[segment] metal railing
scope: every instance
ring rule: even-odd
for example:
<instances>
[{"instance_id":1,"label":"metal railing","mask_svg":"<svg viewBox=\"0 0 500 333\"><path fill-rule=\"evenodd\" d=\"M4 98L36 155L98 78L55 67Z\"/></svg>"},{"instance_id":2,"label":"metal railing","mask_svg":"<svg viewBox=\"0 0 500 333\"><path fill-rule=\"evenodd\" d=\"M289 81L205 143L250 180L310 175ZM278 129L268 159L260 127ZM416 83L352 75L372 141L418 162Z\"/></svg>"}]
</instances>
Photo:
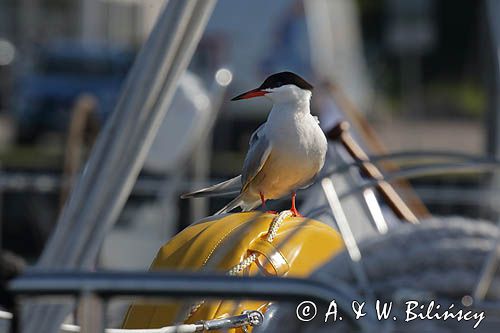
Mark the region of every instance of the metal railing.
<instances>
[{"instance_id":1,"label":"metal railing","mask_svg":"<svg viewBox=\"0 0 500 333\"><path fill-rule=\"evenodd\" d=\"M35 272L25 274L10 283L9 289L15 297L16 303L11 329L12 333L20 333L20 306L19 299L33 298L50 295L68 297L79 299L82 304L91 300L93 313L91 322L82 323L82 329L88 329L84 325L92 325L92 333L104 332L106 325L106 319L104 315L106 304L111 298L119 296L149 298L176 298L183 297L227 299L235 300L239 299L270 300L289 302L309 300L328 307L331 301L335 300L342 315L354 325L366 331L372 330L378 326L376 319L370 313L360 321L355 320L354 314L350 310L352 299L360 299L341 281L332 281L327 285L317 281L293 278L255 277L239 277L199 273L159 272L140 273L124 272Z\"/></svg>"}]
</instances>

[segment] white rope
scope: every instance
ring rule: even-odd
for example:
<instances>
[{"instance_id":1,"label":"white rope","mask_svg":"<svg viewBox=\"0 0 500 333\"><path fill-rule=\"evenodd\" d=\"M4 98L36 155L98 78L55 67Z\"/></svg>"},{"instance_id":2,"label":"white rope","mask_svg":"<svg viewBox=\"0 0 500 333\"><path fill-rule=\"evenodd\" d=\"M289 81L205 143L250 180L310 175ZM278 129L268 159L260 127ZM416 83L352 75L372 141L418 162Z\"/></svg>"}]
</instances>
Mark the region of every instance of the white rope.
<instances>
[{"instance_id":1,"label":"white rope","mask_svg":"<svg viewBox=\"0 0 500 333\"><path fill-rule=\"evenodd\" d=\"M270 243L271 242L273 241L281 225L286 218L293 216L293 212L289 210L285 210L280 213L272 222L267 235L267 239Z\"/></svg>"},{"instance_id":2,"label":"white rope","mask_svg":"<svg viewBox=\"0 0 500 333\"><path fill-rule=\"evenodd\" d=\"M285 219L293 215L293 213L289 210L284 210L279 215L274 218L268 230L267 236L266 238L268 242L272 243L281 225ZM228 271L227 275L233 276L239 274L253 263L257 258L257 253L253 253L247 257L238 264L232 268Z\"/></svg>"},{"instance_id":3,"label":"white rope","mask_svg":"<svg viewBox=\"0 0 500 333\"><path fill-rule=\"evenodd\" d=\"M233 276L237 275L243 271L247 268L256 260L257 256L254 252L251 255L247 257L238 264L232 268L227 273L227 275L232 276Z\"/></svg>"}]
</instances>

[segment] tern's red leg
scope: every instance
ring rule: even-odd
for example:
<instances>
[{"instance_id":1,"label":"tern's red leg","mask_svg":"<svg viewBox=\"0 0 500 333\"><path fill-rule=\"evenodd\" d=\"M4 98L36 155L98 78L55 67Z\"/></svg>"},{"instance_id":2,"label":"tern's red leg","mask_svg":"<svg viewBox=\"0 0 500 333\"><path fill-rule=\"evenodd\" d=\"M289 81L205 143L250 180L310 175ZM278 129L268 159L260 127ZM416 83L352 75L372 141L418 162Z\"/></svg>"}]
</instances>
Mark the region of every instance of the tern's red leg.
<instances>
[{"instance_id":1,"label":"tern's red leg","mask_svg":"<svg viewBox=\"0 0 500 333\"><path fill-rule=\"evenodd\" d=\"M274 211L268 211L266 209L266 200L263 193L261 192L259 192L260 197L261 201L262 208L265 210L266 210L266 213L275 214L278 212Z\"/></svg>"},{"instance_id":2,"label":"tern's red leg","mask_svg":"<svg viewBox=\"0 0 500 333\"><path fill-rule=\"evenodd\" d=\"M295 202L296 196L296 192L293 192L292 195L291 210L294 216L297 216L302 217L302 216L298 211L296 208Z\"/></svg>"}]
</instances>

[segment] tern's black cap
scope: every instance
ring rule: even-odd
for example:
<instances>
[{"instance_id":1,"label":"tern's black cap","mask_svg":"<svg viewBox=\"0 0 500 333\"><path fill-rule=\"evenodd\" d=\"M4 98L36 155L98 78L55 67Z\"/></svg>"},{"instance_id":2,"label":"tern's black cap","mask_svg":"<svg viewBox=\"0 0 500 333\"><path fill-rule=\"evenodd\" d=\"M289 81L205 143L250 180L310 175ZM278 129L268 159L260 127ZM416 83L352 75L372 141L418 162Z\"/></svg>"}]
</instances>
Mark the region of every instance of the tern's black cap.
<instances>
[{"instance_id":1,"label":"tern's black cap","mask_svg":"<svg viewBox=\"0 0 500 333\"><path fill-rule=\"evenodd\" d=\"M291 84L295 85L300 88L306 90L312 90L313 86L297 74L287 71L277 73L270 76L266 79L258 89L268 89L277 88L282 86Z\"/></svg>"}]
</instances>

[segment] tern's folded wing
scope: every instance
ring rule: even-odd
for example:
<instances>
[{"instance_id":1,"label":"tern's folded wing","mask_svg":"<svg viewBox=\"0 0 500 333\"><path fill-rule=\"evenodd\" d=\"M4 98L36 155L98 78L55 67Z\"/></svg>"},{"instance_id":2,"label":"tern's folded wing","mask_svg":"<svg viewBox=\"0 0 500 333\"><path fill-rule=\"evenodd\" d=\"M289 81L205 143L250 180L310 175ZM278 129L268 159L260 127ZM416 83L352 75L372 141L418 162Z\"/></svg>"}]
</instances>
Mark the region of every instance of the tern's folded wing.
<instances>
[{"instance_id":1,"label":"tern's folded wing","mask_svg":"<svg viewBox=\"0 0 500 333\"><path fill-rule=\"evenodd\" d=\"M250 146L246 157L244 163L242 171L242 191L244 191L248 185L255 177L260 171L264 165L268 158L272 150L272 146L269 140L265 135L264 126L260 126L254 133L251 138L250 142Z\"/></svg>"},{"instance_id":2,"label":"tern's folded wing","mask_svg":"<svg viewBox=\"0 0 500 333\"><path fill-rule=\"evenodd\" d=\"M181 196L182 199L188 198L205 197L209 197L224 196L236 194L240 193L241 185L241 176L237 176L221 183L216 184L196 191L183 194Z\"/></svg>"}]
</instances>

